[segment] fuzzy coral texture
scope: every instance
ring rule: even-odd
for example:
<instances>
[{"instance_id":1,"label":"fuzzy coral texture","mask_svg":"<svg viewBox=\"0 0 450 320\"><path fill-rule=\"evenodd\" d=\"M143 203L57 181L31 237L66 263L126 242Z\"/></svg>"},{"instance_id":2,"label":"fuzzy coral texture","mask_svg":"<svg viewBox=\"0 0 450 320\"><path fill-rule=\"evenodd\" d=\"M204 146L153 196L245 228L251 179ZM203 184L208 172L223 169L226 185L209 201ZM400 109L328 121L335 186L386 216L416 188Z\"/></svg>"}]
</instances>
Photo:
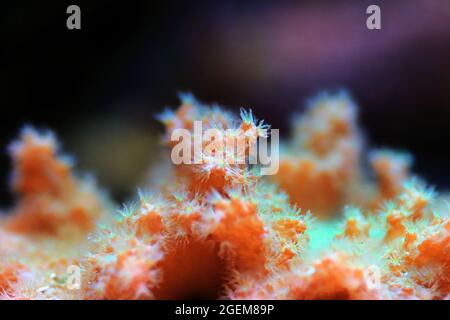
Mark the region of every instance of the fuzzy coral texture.
<instances>
[{"instance_id":1,"label":"fuzzy coral texture","mask_svg":"<svg viewBox=\"0 0 450 320\"><path fill-rule=\"evenodd\" d=\"M448 196L438 194L409 172L413 161L410 155L387 150L367 150L357 123L357 107L346 92L322 94L311 100L305 113L293 119L291 140L282 142L279 172L273 176L260 176L257 169L244 164L228 164L212 155L205 163L173 165L158 185L150 184L140 189L137 199L117 210L90 178L74 175L70 159L60 155L55 137L50 133L28 128L23 130L19 139L10 145L13 168L11 187L16 196L17 203L0 222L0 297L4 299L357 299L448 299L450 295L450 229ZM204 128L230 129L233 137L246 137L246 150L269 133L269 126L256 119L251 112L242 111L239 117L218 107L202 104L190 95L183 94L178 110L165 112L159 117L166 127L165 143L168 150L174 145L169 138L174 129L193 130L194 120L201 121ZM81 285L75 288L68 286L70 266L81 266Z\"/></svg>"}]
</instances>

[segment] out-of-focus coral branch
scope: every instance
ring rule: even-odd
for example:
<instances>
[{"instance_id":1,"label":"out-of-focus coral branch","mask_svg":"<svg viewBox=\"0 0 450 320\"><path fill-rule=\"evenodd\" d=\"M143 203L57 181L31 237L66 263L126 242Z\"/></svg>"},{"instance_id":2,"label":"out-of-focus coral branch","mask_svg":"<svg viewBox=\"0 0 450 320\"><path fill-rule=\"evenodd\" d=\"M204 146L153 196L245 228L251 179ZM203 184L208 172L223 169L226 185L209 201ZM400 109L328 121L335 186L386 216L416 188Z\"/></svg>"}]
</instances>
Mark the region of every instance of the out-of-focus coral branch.
<instances>
[{"instance_id":1,"label":"out-of-focus coral branch","mask_svg":"<svg viewBox=\"0 0 450 320\"><path fill-rule=\"evenodd\" d=\"M15 232L26 233L46 233L56 235L61 235L69 229L77 229L84 232L94 229L97 220L102 214L105 209L93 184L89 181L82 181L77 179L72 175L70 161L58 156L57 142L51 133L40 133L29 127L23 130L21 138L10 146L10 150L14 167L12 181L12 189L18 196L18 202L11 215L6 222L6 228Z\"/></svg>"}]
</instances>

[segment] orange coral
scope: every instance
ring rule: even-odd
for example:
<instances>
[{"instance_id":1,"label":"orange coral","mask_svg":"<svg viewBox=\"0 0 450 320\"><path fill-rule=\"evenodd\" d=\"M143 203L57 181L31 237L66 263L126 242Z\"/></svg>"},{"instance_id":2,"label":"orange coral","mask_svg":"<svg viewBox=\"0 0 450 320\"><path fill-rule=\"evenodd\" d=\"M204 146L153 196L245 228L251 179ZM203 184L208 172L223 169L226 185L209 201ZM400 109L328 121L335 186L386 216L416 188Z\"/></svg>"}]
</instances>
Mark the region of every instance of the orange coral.
<instances>
[{"instance_id":1,"label":"orange coral","mask_svg":"<svg viewBox=\"0 0 450 320\"><path fill-rule=\"evenodd\" d=\"M311 300L350 300L373 299L377 298L377 294L375 290L371 290L367 284L368 281L364 269L358 268L348 264L343 256L330 256L314 264L311 273L306 276L301 276L291 279L292 283L289 288L289 297L294 299Z\"/></svg>"},{"instance_id":2,"label":"orange coral","mask_svg":"<svg viewBox=\"0 0 450 320\"><path fill-rule=\"evenodd\" d=\"M304 116L294 123L294 137L293 142L289 147L287 153L281 155L279 171L274 180L288 193L292 202L305 209L314 211L318 215L329 215L338 211L345 202L347 193L351 185L359 176L359 157L361 146L361 141L356 123L356 107L346 93L340 93L335 96L324 94L311 101L310 107Z\"/></svg>"},{"instance_id":3,"label":"orange coral","mask_svg":"<svg viewBox=\"0 0 450 320\"><path fill-rule=\"evenodd\" d=\"M422 285L429 287L435 286L438 292L436 296L439 297L445 297L449 294L450 290L450 234L448 230L445 230L443 235L438 235L425 239L418 247L418 254L414 259L414 265L420 270L426 269L428 273L431 272L431 277L428 281L424 281ZM423 279L419 278L418 280L422 283Z\"/></svg>"},{"instance_id":4,"label":"orange coral","mask_svg":"<svg viewBox=\"0 0 450 320\"><path fill-rule=\"evenodd\" d=\"M11 217L5 222L8 229L19 233L46 233L56 235L61 233L63 227L73 228L83 231L93 230L95 221L104 210L92 186L78 181L72 176L69 162L57 157L57 147L55 139L50 133L40 134L32 128L26 128L23 132L20 140L12 144L10 148L14 166L12 185L13 189L19 196L19 201Z\"/></svg>"},{"instance_id":5,"label":"orange coral","mask_svg":"<svg viewBox=\"0 0 450 320\"><path fill-rule=\"evenodd\" d=\"M378 181L378 195L374 202L374 206L375 208L387 200L392 199L402 192L404 183L408 180L410 173L409 171L412 161L409 155L390 152L383 150L380 151L372 152L370 156L370 160Z\"/></svg>"},{"instance_id":6,"label":"orange coral","mask_svg":"<svg viewBox=\"0 0 450 320\"><path fill-rule=\"evenodd\" d=\"M240 119L225 113L216 107L211 108L202 104L189 95L181 95L182 103L180 109L176 112L167 111L160 116L167 129L166 139L168 146L173 147L175 143L172 139L172 133L177 129L187 130L192 137L191 144L193 148L187 156L192 164L179 164L176 168L178 175L187 178L188 190L193 194L204 194L214 190L224 194L226 189L238 186L247 186L254 181L255 177L247 168L244 157L249 154L249 150L255 147L258 137L266 137L268 126L261 121L257 122L252 113L242 110ZM223 136L224 141L220 144L214 138L206 139L203 135L203 131L209 129L228 130ZM195 124L196 120L201 128L196 128Z\"/></svg>"},{"instance_id":7,"label":"orange coral","mask_svg":"<svg viewBox=\"0 0 450 320\"><path fill-rule=\"evenodd\" d=\"M11 284L16 283L18 279L18 274L19 270L23 268L24 266L20 264L16 263L15 264L1 265L0 266L0 293L12 294L12 289Z\"/></svg>"},{"instance_id":8,"label":"orange coral","mask_svg":"<svg viewBox=\"0 0 450 320\"><path fill-rule=\"evenodd\" d=\"M212 238L222 244L222 250L226 250L230 252L235 266L240 272L253 271L257 271L263 269L266 262L267 250L264 241L265 234L263 221L257 215L257 208L255 204L235 199L223 200L215 204L215 210L222 216L218 224L211 233Z\"/></svg>"},{"instance_id":9,"label":"orange coral","mask_svg":"<svg viewBox=\"0 0 450 320\"><path fill-rule=\"evenodd\" d=\"M405 155L383 151L369 152L369 159L375 178L362 169L362 141L356 121L356 106L347 94L322 95L311 102L311 108L294 123L294 137L282 152L279 173L270 179L261 176L246 162L226 162L243 158L268 134L268 126L256 120L251 112L242 111L239 118L216 107L204 105L189 95L182 95L182 103L178 111L167 111L161 117L166 127L166 146L175 147L170 138L174 129L184 129L193 134L199 121L205 129L231 129L225 141L240 139L244 147L235 155L234 148L226 147L221 155L218 141L203 141L200 149L205 161L192 164L178 164L174 166L175 175L168 176L164 187L138 192L139 200L123 207L112 220L101 216L106 206L94 186L72 175L70 163L59 156L54 137L29 129L24 130L21 139L10 147L14 165L12 188L19 195L18 204L0 226L0 297L19 299L186 299L194 298L265 299L443 299L450 295L449 265L450 227L448 212L438 195L410 176L411 159ZM66 269L73 265L82 267L83 273L81 289L69 290ZM69 241L69 230L81 236L79 241ZM197 154L189 153L188 158L193 160ZM378 276L371 278L371 271Z\"/></svg>"}]
</instances>

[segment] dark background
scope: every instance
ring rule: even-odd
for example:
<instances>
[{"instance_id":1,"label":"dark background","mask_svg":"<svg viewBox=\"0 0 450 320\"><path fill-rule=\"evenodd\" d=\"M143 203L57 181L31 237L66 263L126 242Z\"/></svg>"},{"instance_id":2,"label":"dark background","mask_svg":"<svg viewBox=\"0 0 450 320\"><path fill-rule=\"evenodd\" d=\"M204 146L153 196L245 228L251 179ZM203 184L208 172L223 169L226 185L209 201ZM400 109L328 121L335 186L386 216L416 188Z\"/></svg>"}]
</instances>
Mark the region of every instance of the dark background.
<instances>
[{"instance_id":1,"label":"dark background","mask_svg":"<svg viewBox=\"0 0 450 320\"><path fill-rule=\"evenodd\" d=\"M153 117L167 105L177 106L177 92L189 90L204 102L217 102L236 110L240 106L251 107L257 116L264 119L287 136L289 121L293 112L301 111L307 98L323 90L348 89L359 104L361 124L370 144L377 147L391 147L409 151L416 157L414 171L441 190L450 187L449 153L450 121L450 0L366 1L299 1L295 2L241 1L186 1L180 2L160 1L43 1L1 3L0 8L0 122L0 207L7 207L11 202L8 181L11 165L5 147L17 136L24 123L54 130L61 140L64 151L74 156L81 171L92 172L118 201L126 199L147 176L148 169L158 153L158 136L163 130ZM366 9L369 4L379 4L382 11L382 31L369 31L366 27ZM74 3L81 7L82 30L67 30L66 25L66 7Z\"/></svg>"}]
</instances>

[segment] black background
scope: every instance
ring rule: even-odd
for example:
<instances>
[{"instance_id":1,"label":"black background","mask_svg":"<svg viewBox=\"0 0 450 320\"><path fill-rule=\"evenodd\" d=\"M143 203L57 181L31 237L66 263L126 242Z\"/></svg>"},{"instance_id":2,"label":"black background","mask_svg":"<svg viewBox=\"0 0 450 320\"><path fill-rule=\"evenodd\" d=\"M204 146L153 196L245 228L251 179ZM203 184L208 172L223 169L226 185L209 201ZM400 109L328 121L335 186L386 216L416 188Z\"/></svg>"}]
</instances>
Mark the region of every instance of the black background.
<instances>
[{"instance_id":1,"label":"black background","mask_svg":"<svg viewBox=\"0 0 450 320\"><path fill-rule=\"evenodd\" d=\"M147 165L155 153L151 148L142 154L114 140L129 129L136 130L136 137L145 134L154 135L162 130L153 116L167 105L176 106L179 90L190 90L202 101L223 103L233 109L242 106L251 107L257 115L281 130L282 135L287 135L289 120L293 111L300 111L306 99L324 89L347 88L361 106L360 115L361 123L371 145L409 150L416 158L414 171L441 190L450 187L449 153L450 121L450 14L447 0L410 1L304 1L293 3L258 1L185 1L181 2L161 1L17 1L0 4L0 65L0 146L0 208L11 204L11 195L8 189L8 176L11 169L6 147L23 125L29 123L54 130L61 139L65 151L75 156L81 169L93 172L120 202L128 197L145 175ZM278 56L269 53L277 52L277 30L294 38L286 38L286 47L296 42L315 45L314 50L298 48L298 63L292 68L283 59L290 57L295 62L296 56L284 51ZM111 154L130 160L130 178L120 185L109 178L115 171L105 171L112 159ZM382 7L383 30L370 32L365 26L365 8L373 2ZM66 7L71 4L80 5L82 13L82 30L66 29ZM92 132L91 140L99 146L86 154L79 131ZM110 122L114 124L98 134L95 127L103 128ZM359 39L354 51L344 49ZM104 145L110 129L112 144ZM443 5L437 10L431 3ZM268 65L285 67L271 69ZM142 156L140 163L132 160Z\"/></svg>"}]
</instances>

